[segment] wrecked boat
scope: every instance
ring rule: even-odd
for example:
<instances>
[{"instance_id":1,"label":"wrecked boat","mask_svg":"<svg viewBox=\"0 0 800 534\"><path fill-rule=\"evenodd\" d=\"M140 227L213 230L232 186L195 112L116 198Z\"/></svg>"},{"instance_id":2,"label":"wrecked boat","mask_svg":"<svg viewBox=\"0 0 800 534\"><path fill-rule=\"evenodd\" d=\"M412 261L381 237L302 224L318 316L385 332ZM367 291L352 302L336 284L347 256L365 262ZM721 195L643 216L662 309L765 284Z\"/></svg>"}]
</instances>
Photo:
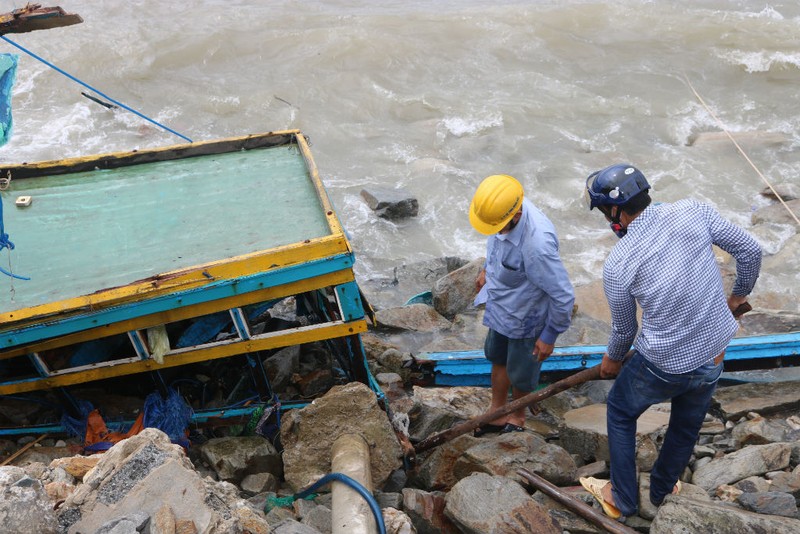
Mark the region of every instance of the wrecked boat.
<instances>
[{"instance_id":1,"label":"wrecked boat","mask_svg":"<svg viewBox=\"0 0 800 534\"><path fill-rule=\"evenodd\" d=\"M353 274L354 254L319 175L305 136L296 129L157 148L52 161L0 166L5 228L15 244L3 283L10 286L10 297L0 301L0 395L18 398L56 393L65 410L79 416L80 401L72 393L77 386L99 385L112 392L135 383L159 390L165 398L172 384L187 378L179 372L193 365L216 361L224 365L202 371L209 376L229 367L257 393L250 406L194 412L194 421L251 414L255 406L279 402L264 368L263 359L283 347L323 342L333 355L328 382L360 381L381 392L368 370L359 334L367 330L368 305L362 298ZM299 323L270 317L271 308L288 300L294 304ZM58 431L64 428L58 423L1 429L0 434ZM224 392L227 399L238 400L231 390ZM283 402L283 410L299 404Z\"/></svg>"}]
</instances>

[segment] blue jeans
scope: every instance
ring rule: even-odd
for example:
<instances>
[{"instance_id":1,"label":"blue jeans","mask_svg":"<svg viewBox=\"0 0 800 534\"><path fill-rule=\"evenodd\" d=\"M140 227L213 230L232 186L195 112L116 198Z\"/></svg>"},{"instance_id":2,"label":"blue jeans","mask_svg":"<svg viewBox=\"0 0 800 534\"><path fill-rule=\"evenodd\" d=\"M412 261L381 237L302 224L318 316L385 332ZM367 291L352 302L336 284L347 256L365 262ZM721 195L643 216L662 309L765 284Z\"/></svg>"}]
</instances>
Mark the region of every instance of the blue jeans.
<instances>
[{"instance_id":1,"label":"blue jeans","mask_svg":"<svg viewBox=\"0 0 800 534\"><path fill-rule=\"evenodd\" d=\"M651 406L671 399L671 410L669 423L658 458L651 472L650 501L658 506L672 490L689 461L724 365L707 364L691 372L675 375L660 370L636 351L630 361L624 365L609 393L607 404L607 426L611 466L611 482L616 506L626 517L638 513L638 484L636 468L636 426L638 417Z\"/></svg>"}]
</instances>

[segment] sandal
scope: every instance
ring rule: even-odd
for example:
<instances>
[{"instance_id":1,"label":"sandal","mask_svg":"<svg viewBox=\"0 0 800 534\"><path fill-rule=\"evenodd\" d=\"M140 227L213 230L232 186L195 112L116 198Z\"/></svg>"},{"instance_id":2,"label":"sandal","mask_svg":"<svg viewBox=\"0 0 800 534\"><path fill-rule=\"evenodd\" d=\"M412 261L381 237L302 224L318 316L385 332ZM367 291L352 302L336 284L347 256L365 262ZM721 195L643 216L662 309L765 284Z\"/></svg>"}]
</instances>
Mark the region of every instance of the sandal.
<instances>
[{"instance_id":1,"label":"sandal","mask_svg":"<svg viewBox=\"0 0 800 534\"><path fill-rule=\"evenodd\" d=\"M601 505L604 513L613 519L617 519L621 517L621 512L613 505L605 501L602 495L602 489L609 481L593 478L595 477L581 477L579 480L581 484Z\"/></svg>"},{"instance_id":2,"label":"sandal","mask_svg":"<svg viewBox=\"0 0 800 534\"><path fill-rule=\"evenodd\" d=\"M506 425L498 425L487 423L481 425L474 429L473 433L474 437L480 437L486 434L491 433L501 433L504 429Z\"/></svg>"},{"instance_id":3,"label":"sandal","mask_svg":"<svg viewBox=\"0 0 800 534\"><path fill-rule=\"evenodd\" d=\"M523 432L525 431L525 427L521 426L511 423L507 423L500 431L501 434L516 432Z\"/></svg>"}]
</instances>

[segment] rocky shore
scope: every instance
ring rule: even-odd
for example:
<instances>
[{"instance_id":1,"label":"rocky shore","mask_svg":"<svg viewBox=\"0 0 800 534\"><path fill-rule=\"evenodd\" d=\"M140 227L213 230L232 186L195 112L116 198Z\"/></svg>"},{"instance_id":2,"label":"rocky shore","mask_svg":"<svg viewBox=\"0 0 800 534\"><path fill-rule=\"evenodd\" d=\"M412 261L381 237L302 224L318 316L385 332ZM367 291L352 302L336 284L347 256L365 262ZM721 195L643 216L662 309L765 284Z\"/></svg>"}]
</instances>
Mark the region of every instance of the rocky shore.
<instances>
[{"instance_id":1,"label":"rocky shore","mask_svg":"<svg viewBox=\"0 0 800 534\"><path fill-rule=\"evenodd\" d=\"M528 525L538 525L536 532L583 533L603 531L529 486L516 472L520 467L535 473L586 503L597 506L577 481L580 476L608 477L608 448L604 422L605 398L612 381L592 381L544 400L539 415L529 415L525 432L474 437L468 433L404 463L403 431L413 442L481 414L489 402L487 388L469 387L404 389L399 374L387 372L378 375L393 417L391 422L370 388L356 382L336 387L304 408L286 413L277 447L260 435L216 437L186 450L174 444L160 430L148 429L119 443L101 455L74 454L79 444L45 439L0 469L0 513L6 533L173 533L177 532L326 533L332 530L331 496L327 489L312 500L295 500L286 506L270 506L278 496L291 496L330 471L332 442L344 434L359 435L368 443L373 496L381 508L388 533L530 532ZM797 500L800 495L800 383L794 382L739 384L718 389L688 470L683 474L683 490L656 509L647 502L648 477L669 418L669 405L657 405L644 415L639 426L637 461L640 471L641 512L625 522L629 528L654 534L705 530L717 533L800 531Z\"/></svg>"},{"instance_id":2,"label":"rocky shore","mask_svg":"<svg viewBox=\"0 0 800 534\"><path fill-rule=\"evenodd\" d=\"M188 449L172 443L164 432L148 428L99 454L85 455L80 439L29 436L0 440L0 522L3 532L95 534L239 533L322 534L333 531L334 512L329 485L309 500L292 497L332 471L332 447L341 436L358 436L368 449L369 487L389 533L490 533L494 532L591 533L603 531L529 485L516 471L524 468L599 510L593 498L577 483L580 476L608 477L608 444L605 429L605 399L613 381L602 380L586 383L543 400L538 414L528 413L526 432L461 436L416 456L411 445L483 413L489 404L488 387L421 387L415 362L421 352L480 349L485 334L480 311L473 308L474 280L483 259L442 258L395 268L385 276L359 282L376 311L371 330L362 337L370 370L382 394L361 383L336 380L336 360L314 344L275 351L263 360L272 386L282 401L314 401L283 413L277 436L245 425L210 426L194 433ZM718 388L690 464L682 478L682 491L657 509L647 501L649 474L664 436L670 405L654 406L639 420L637 462L640 472L640 514L626 519L626 528L653 534L706 531L716 533L762 532L771 533L800 532L800 376L795 380L731 384ZM561 345L606 343L609 326L600 282L578 286L572 327L557 341ZM757 310L742 318L740 335L800 331L800 312L780 294L762 294L752 301ZM23 426L37 420L46 409L9 398L0 403L1 420ZM795 261L799 242L796 236L764 261ZM291 320L292 301L276 306L272 319ZM105 392L106 403L140 407L141 399L121 399ZM719 256L726 284L732 283L733 273L730 260ZM233 384L242 379L231 371Z\"/></svg>"}]
</instances>

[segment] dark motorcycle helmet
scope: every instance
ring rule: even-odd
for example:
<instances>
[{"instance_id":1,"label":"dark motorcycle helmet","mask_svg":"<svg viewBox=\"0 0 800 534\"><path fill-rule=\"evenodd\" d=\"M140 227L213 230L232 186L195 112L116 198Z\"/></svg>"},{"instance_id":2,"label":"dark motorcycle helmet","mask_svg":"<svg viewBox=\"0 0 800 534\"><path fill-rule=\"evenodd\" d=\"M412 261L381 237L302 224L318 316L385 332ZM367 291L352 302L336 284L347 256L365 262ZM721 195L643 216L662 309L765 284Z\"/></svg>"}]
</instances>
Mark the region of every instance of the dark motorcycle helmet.
<instances>
[{"instance_id":1,"label":"dark motorcycle helmet","mask_svg":"<svg viewBox=\"0 0 800 534\"><path fill-rule=\"evenodd\" d=\"M636 168L629 164L615 164L595 172L587 178L585 194L587 205L590 210L598 206L619 205L624 204L639 193L651 189L649 184L642 173Z\"/></svg>"}]
</instances>

